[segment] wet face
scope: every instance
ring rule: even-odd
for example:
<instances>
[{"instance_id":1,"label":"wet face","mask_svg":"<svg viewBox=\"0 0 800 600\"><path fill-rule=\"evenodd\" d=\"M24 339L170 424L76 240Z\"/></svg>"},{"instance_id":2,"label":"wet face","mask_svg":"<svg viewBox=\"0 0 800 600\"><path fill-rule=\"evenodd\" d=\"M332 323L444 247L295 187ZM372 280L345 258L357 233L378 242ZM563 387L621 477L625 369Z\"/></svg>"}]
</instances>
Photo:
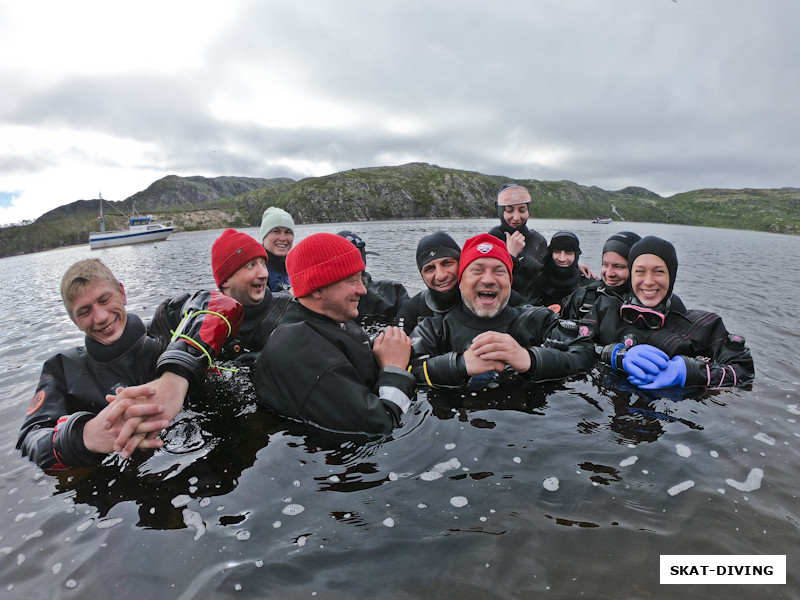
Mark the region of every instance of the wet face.
<instances>
[{"instance_id":1,"label":"wet face","mask_svg":"<svg viewBox=\"0 0 800 600\"><path fill-rule=\"evenodd\" d=\"M577 254L573 251L561 250L552 250L552 259L556 266L561 267L567 267L571 266L574 262Z\"/></svg>"},{"instance_id":2,"label":"wet face","mask_svg":"<svg viewBox=\"0 0 800 600\"><path fill-rule=\"evenodd\" d=\"M627 259L621 255L612 251L608 251L603 254L601 269L600 273L603 282L610 286L619 286L623 284L628 280L630 273L628 266Z\"/></svg>"},{"instance_id":3,"label":"wet face","mask_svg":"<svg viewBox=\"0 0 800 600\"><path fill-rule=\"evenodd\" d=\"M342 323L358 318L358 305L360 298L368 292L362 281L362 271L345 278L311 293L316 303L315 311L325 315L337 322Z\"/></svg>"},{"instance_id":4,"label":"wet face","mask_svg":"<svg viewBox=\"0 0 800 600\"><path fill-rule=\"evenodd\" d=\"M506 266L501 260L494 258L479 258L470 263L463 272L459 287L464 305L474 314L483 318L491 318L497 315L504 309L508 302L511 290L511 276Z\"/></svg>"},{"instance_id":5,"label":"wet face","mask_svg":"<svg viewBox=\"0 0 800 600\"><path fill-rule=\"evenodd\" d=\"M450 257L444 257L430 261L424 265L421 270L421 275L426 286L433 291L442 292L446 292L454 288L458 282L458 274L459 262L456 258Z\"/></svg>"},{"instance_id":6,"label":"wet face","mask_svg":"<svg viewBox=\"0 0 800 600\"><path fill-rule=\"evenodd\" d=\"M521 204L509 205L503 207L503 218L510 227L515 228L520 227L526 223L529 217L528 206L527 202Z\"/></svg>"},{"instance_id":7,"label":"wet face","mask_svg":"<svg viewBox=\"0 0 800 600\"><path fill-rule=\"evenodd\" d=\"M258 304L264 299L267 288L268 273L266 259L262 257L257 257L240 268L222 284L221 291L234 299L244 306L254 306Z\"/></svg>"},{"instance_id":8,"label":"wet face","mask_svg":"<svg viewBox=\"0 0 800 600\"><path fill-rule=\"evenodd\" d=\"M107 280L98 280L88 286L71 301L68 311L71 319L86 336L102 344L107 345L117 341L123 334L127 321L127 314L125 308L126 296L122 285L116 286Z\"/></svg>"},{"instance_id":9,"label":"wet face","mask_svg":"<svg viewBox=\"0 0 800 600\"><path fill-rule=\"evenodd\" d=\"M293 230L283 227L275 227L267 233L263 240L262 244L267 251L274 256L285 257L293 245L294 235Z\"/></svg>"},{"instance_id":10,"label":"wet face","mask_svg":"<svg viewBox=\"0 0 800 600\"><path fill-rule=\"evenodd\" d=\"M665 262L657 256L652 254L643 254L636 258L631 268L631 289L643 306L652 308L657 306L666 299L670 284L668 268Z\"/></svg>"}]
</instances>

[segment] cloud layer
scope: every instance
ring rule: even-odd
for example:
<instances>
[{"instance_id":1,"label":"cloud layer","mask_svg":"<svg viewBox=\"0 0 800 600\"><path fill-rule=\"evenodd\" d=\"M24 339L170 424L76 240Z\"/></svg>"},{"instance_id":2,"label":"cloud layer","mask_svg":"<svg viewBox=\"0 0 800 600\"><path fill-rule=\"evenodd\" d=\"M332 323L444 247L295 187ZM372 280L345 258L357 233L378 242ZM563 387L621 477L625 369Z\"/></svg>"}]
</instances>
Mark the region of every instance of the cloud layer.
<instances>
[{"instance_id":1,"label":"cloud layer","mask_svg":"<svg viewBox=\"0 0 800 600\"><path fill-rule=\"evenodd\" d=\"M795 32L800 6L790 0L756 3L743 0L528 0L497 3L471 0L327 1L138 2L20 3L0 0L0 199L0 224L36 217L58 205L102 194L109 199L123 199L167 174L303 178L347 169L418 161L509 177L571 181L615 190L634 184L664 195L705 187L798 187L799 144L800 40Z\"/></svg>"}]
</instances>

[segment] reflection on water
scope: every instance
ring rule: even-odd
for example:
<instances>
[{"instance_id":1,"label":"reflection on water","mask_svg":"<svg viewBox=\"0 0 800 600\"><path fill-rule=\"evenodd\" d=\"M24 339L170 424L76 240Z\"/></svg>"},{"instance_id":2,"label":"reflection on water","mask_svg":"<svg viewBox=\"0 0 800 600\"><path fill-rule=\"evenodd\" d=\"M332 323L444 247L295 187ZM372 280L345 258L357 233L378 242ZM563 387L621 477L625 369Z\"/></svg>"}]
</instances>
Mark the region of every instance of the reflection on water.
<instances>
[{"instance_id":1,"label":"reflection on water","mask_svg":"<svg viewBox=\"0 0 800 600\"><path fill-rule=\"evenodd\" d=\"M618 229L659 234L676 242L681 262L676 290L690 307L719 310L730 329L747 337L758 371L752 389L683 391L679 394L643 393L600 368L574 380L533 385L517 380L491 382L479 389L422 391L402 426L386 439L344 437L286 421L258 407L246 373L225 373L205 395L194 397L167 433L165 449L123 461L111 456L99 467L46 475L18 455L13 444L43 360L55 350L81 341L59 304L57 282L67 265L90 254L84 247L0 260L0 306L9 323L0 330L0 413L5 433L0 439L0 586L3 598L209 598L420 598L588 597L593 598L707 598L710 588L682 586L674 590L658 586L660 554L786 554L791 565L800 522L797 476L800 408L794 310L785 305L800 277L798 239L784 236L666 226L543 221L540 228L547 237L559 229L573 229L581 238L584 262L597 267L603 240ZM219 231L176 235L166 243L91 253L109 263L126 285L132 311L148 317L161 298L212 285L209 248ZM459 243L492 224L489 220L337 224L298 227L298 239L315 231L355 230L379 256L369 255L372 277L400 279L412 293L422 288L413 257L416 239L445 226ZM790 566L787 585L751 589L722 585L710 590L718 597L798 598L798 581ZM781 265L757 264L752 255L767 242L782 259ZM704 252L711 248L725 279L709 277ZM747 280L751 285L722 290L720 284Z\"/></svg>"}]
</instances>

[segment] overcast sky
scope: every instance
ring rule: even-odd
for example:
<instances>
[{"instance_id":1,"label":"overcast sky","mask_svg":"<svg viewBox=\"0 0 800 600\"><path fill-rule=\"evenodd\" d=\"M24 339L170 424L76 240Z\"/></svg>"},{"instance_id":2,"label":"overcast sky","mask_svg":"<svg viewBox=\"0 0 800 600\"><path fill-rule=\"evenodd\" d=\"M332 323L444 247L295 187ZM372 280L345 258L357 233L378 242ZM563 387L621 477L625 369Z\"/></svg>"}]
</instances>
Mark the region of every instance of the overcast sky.
<instances>
[{"instance_id":1,"label":"overcast sky","mask_svg":"<svg viewBox=\"0 0 800 600\"><path fill-rule=\"evenodd\" d=\"M572 181L611 190L640 185L664 196L705 187L740 188L800 187L800 3L796 0L404 0L46 1L0 0L0 224L35 218L57 206L89 198L124 199L167 174L304 178L355 168L421 162L513 178Z\"/></svg>"}]
</instances>

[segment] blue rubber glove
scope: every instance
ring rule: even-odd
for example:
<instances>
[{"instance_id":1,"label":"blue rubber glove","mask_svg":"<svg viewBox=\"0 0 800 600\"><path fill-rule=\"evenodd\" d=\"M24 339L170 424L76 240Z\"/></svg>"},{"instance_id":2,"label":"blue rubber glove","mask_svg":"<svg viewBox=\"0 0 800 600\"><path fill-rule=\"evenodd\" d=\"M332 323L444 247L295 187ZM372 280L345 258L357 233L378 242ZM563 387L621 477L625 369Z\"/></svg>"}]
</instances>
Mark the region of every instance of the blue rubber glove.
<instances>
[{"instance_id":1,"label":"blue rubber glove","mask_svg":"<svg viewBox=\"0 0 800 600\"><path fill-rule=\"evenodd\" d=\"M636 385L652 382L659 373L666 368L669 361L668 355L656 347L645 344L633 345L622 357L622 365L626 372L630 375L629 379Z\"/></svg>"},{"instance_id":2,"label":"blue rubber glove","mask_svg":"<svg viewBox=\"0 0 800 600\"><path fill-rule=\"evenodd\" d=\"M674 387L684 387L686 379L686 364L680 356L677 356L668 361L666 368L659 372L652 381L642 384L636 384L642 389L656 389Z\"/></svg>"}]
</instances>

